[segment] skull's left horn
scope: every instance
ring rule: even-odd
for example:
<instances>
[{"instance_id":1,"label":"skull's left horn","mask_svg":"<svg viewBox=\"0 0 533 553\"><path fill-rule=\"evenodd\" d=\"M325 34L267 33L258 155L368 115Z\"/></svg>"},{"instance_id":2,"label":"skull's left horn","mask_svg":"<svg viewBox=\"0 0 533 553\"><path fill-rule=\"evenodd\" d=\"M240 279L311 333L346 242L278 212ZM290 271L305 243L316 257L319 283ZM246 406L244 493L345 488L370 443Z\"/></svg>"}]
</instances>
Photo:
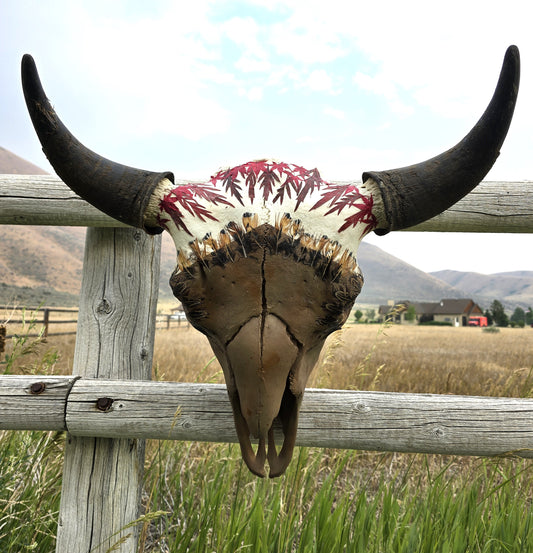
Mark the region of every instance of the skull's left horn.
<instances>
[{"instance_id":1,"label":"skull's left horn","mask_svg":"<svg viewBox=\"0 0 533 553\"><path fill-rule=\"evenodd\" d=\"M33 58L27 54L23 56L21 68L23 90L29 113L45 154L58 175L71 189L88 202L112 217L126 224L141 228L151 233L159 233L163 229L156 227L146 227L144 218L150 198L154 190L163 179L174 180L173 174L169 172L156 173L122 165L109 160L88 149L75 138L61 121L44 93Z\"/></svg>"},{"instance_id":2,"label":"skull's left horn","mask_svg":"<svg viewBox=\"0 0 533 553\"><path fill-rule=\"evenodd\" d=\"M510 46L507 50L498 82L493 96L483 115L469 133L453 148L427 161L403 168L379 172L363 172L363 182L368 181L372 188L372 180L379 189L383 203L385 221L380 221L380 225L376 230L376 234L384 234L391 230L398 230L412 226L431 218L447 209L471 191L485 176L491 168L498 156L511 122L518 93L520 70L519 49L515 46Z\"/></svg>"}]
</instances>

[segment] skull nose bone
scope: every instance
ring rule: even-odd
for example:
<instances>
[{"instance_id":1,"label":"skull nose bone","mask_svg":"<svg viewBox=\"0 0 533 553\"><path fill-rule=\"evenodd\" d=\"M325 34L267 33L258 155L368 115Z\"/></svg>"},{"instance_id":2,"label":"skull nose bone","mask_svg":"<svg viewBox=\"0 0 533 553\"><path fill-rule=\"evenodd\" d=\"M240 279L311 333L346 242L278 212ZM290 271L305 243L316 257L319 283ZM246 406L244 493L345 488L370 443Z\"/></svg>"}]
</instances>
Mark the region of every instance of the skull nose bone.
<instances>
[{"instance_id":1,"label":"skull nose bone","mask_svg":"<svg viewBox=\"0 0 533 553\"><path fill-rule=\"evenodd\" d=\"M299 351L284 323L276 315L268 314L264 317L259 316L251 319L242 327L227 347L227 352L239 396L241 411L248 425L249 430L254 438L266 437L274 419L278 415L289 375L298 355Z\"/></svg>"}]
</instances>

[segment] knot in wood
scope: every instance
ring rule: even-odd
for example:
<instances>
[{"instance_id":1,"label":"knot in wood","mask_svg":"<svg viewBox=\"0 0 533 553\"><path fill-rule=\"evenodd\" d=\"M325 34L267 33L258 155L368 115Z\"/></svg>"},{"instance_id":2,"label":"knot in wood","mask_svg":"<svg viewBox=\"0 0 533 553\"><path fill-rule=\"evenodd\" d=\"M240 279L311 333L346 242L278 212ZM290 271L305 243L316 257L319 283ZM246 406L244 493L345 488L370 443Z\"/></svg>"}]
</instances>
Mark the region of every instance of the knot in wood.
<instances>
[{"instance_id":1,"label":"knot in wood","mask_svg":"<svg viewBox=\"0 0 533 553\"><path fill-rule=\"evenodd\" d=\"M100 315L106 315L111 313L112 309L111 303L107 300L107 299L103 298L102 299L96 308L96 313Z\"/></svg>"},{"instance_id":2,"label":"knot in wood","mask_svg":"<svg viewBox=\"0 0 533 553\"><path fill-rule=\"evenodd\" d=\"M102 397L97 399L96 406L98 410L105 412L109 411L114 401L112 398L106 397Z\"/></svg>"},{"instance_id":3,"label":"knot in wood","mask_svg":"<svg viewBox=\"0 0 533 553\"><path fill-rule=\"evenodd\" d=\"M435 429L434 427L433 433L436 438L443 438L445 434L444 430L442 428L438 427L436 427Z\"/></svg>"},{"instance_id":4,"label":"knot in wood","mask_svg":"<svg viewBox=\"0 0 533 553\"><path fill-rule=\"evenodd\" d=\"M36 382L31 384L30 389L30 393L34 395L36 395L40 394L44 392L46 388L46 384L43 382Z\"/></svg>"}]
</instances>

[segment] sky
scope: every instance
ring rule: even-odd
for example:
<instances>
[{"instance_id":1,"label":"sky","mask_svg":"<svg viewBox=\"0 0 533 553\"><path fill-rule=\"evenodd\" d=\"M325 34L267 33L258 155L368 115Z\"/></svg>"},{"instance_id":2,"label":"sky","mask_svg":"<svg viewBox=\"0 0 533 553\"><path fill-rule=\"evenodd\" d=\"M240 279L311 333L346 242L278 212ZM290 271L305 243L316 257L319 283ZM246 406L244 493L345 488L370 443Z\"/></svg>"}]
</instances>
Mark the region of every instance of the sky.
<instances>
[{"instance_id":1,"label":"sky","mask_svg":"<svg viewBox=\"0 0 533 553\"><path fill-rule=\"evenodd\" d=\"M20 83L20 59L25 52L34 55L46 93L64 123L86 146L115 161L153 171L173 171L177 178L206 180L220 168L267 157L318 169L325 180L360 180L363 171L384 170L417 163L445 151L459 141L478 120L492 96L506 48L511 44L519 46L522 64L520 91L513 121L501 154L485 180L533 180L533 41L529 1L427 1L292 0L218 1L74 0L3 0L0 6L0 145L52 173L25 109ZM381 238L372 234L364 239L424 271L452 270L488 273L533 269L533 235L396 232Z\"/></svg>"}]
</instances>

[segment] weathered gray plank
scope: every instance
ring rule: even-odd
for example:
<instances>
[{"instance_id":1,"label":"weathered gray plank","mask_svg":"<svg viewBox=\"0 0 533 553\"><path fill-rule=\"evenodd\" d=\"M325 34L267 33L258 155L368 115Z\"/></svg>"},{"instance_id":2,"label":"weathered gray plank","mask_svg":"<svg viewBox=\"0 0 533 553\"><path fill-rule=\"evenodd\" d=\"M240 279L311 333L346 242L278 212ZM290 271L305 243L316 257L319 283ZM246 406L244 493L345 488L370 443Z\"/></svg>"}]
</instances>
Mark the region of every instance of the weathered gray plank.
<instances>
[{"instance_id":1,"label":"weathered gray plank","mask_svg":"<svg viewBox=\"0 0 533 553\"><path fill-rule=\"evenodd\" d=\"M405 230L416 231L460 232L523 233L533 233L533 181L522 181L520 182L482 182L473 191L443 213L425 222Z\"/></svg>"},{"instance_id":2,"label":"weathered gray plank","mask_svg":"<svg viewBox=\"0 0 533 553\"><path fill-rule=\"evenodd\" d=\"M533 457L533 399L481 397L308 389L305 394L302 406L297 440L298 445L355 449L487 456L512 452L523 457ZM74 381L73 377L43 377L11 376L0 378L0 405L9 416L11 409L19 415L0 419L0 429L27 429L62 430L60 410L67 412L65 425L73 436L86 436L167 439L225 442L237 442L231 409L224 385L94 379L84 378ZM46 392L28 398L28 386L40 382L46 383ZM44 419L41 424L37 419L39 414ZM47 394L55 398L49 402Z\"/></svg>"},{"instance_id":3,"label":"weathered gray plank","mask_svg":"<svg viewBox=\"0 0 533 553\"><path fill-rule=\"evenodd\" d=\"M119 227L123 225L100 212L76 196L58 177L52 176L0 175L0 224L52 225L71 226L98 226ZM509 232L533 233L533 181L510 182L506 181L497 182L483 182L464 198L445 212L428 221L406 230L412 231L465 232Z\"/></svg>"},{"instance_id":4,"label":"weathered gray plank","mask_svg":"<svg viewBox=\"0 0 533 553\"><path fill-rule=\"evenodd\" d=\"M127 227L111 218L95 208L80 198L57 177L50 175L0 175L0 224L76 226L121 227Z\"/></svg>"},{"instance_id":5,"label":"weathered gray plank","mask_svg":"<svg viewBox=\"0 0 533 553\"><path fill-rule=\"evenodd\" d=\"M512 452L525 457L533 457L533 399L478 397L311 389L306 391L302 404L297 441L298 445L371 450L490 456ZM72 433L84 435L129 436L148 438L229 442L237 442L232 414L225 387L221 385L144 382L129 383L82 380L75 384L70 396L67 411L67 425ZM98 410L97 403L98 398L109 398L107 411Z\"/></svg>"},{"instance_id":6,"label":"weathered gray plank","mask_svg":"<svg viewBox=\"0 0 533 553\"><path fill-rule=\"evenodd\" d=\"M151 370L159 272L160 237L150 237L141 231L130 229L93 229L87 233L76 346L74 358L74 374L93 378L149 379ZM103 553L124 537L124 541L115 551L132 553L137 551L137 528L121 530L140 515L140 496L144 457L144 441L123 437L116 439L79 437L68 434L66 449L56 551L60 553Z\"/></svg>"},{"instance_id":7,"label":"weathered gray plank","mask_svg":"<svg viewBox=\"0 0 533 553\"><path fill-rule=\"evenodd\" d=\"M57 431L66 430L65 417L67 397L77 377L67 376L50 376L46 375L34 376L22 376L0 375L0 430L44 430Z\"/></svg>"}]
</instances>

